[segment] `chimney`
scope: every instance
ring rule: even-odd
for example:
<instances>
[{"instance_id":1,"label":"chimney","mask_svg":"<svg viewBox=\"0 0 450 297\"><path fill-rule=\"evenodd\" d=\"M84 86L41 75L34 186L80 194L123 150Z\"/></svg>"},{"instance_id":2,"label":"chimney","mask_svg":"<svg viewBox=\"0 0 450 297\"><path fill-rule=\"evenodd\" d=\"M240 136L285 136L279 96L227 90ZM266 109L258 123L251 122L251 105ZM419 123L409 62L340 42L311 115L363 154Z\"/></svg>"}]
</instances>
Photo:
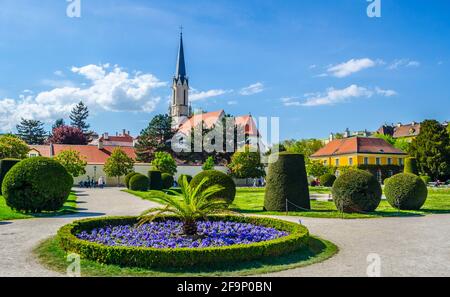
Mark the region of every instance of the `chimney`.
<instances>
[{"instance_id":1,"label":"chimney","mask_svg":"<svg viewBox=\"0 0 450 297\"><path fill-rule=\"evenodd\" d=\"M106 140L110 139L109 138L109 135L106 131L103 135L103 139Z\"/></svg>"},{"instance_id":2,"label":"chimney","mask_svg":"<svg viewBox=\"0 0 450 297\"><path fill-rule=\"evenodd\" d=\"M330 133L329 137L329 141L333 141L334 139L334 133Z\"/></svg>"},{"instance_id":3,"label":"chimney","mask_svg":"<svg viewBox=\"0 0 450 297\"><path fill-rule=\"evenodd\" d=\"M345 129L344 138L346 138L350 137L350 131L347 127L346 131Z\"/></svg>"},{"instance_id":4,"label":"chimney","mask_svg":"<svg viewBox=\"0 0 450 297\"><path fill-rule=\"evenodd\" d=\"M104 148L104 145L102 140L100 139L99 138L98 145L98 149L101 150Z\"/></svg>"},{"instance_id":5,"label":"chimney","mask_svg":"<svg viewBox=\"0 0 450 297\"><path fill-rule=\"evenodd\" d=\"M402 123L400 122L398 122L397 125L398 128L402 126Z\"/></svg>"},{"instance_id":6,"label":"chimney","mask_svg":"<svg viewBox=\"0 0 450 297\"><path fill-rule=\"evenodd\" d=\"M126 129L123 129L122 133L123 131L122 136L126 136Z\"/></svg>"},{"instance_id":7,"label":"chimney","mask_svg":"<svg viewBox=\"0 0 450 297\"><path fill-rule=\"evenodd\" d=\"M127 135L129 136L130 135L130 131L127 131Z\"/></svg>"},{"instance_id":8,"label":"chimney","mask_svg":"<svg viewBox=\"0 0 450 297\"><path fill-rule=\"evenodd\" d=\"M414 120L411 124L413 126L415 126L417 124Z\"/></svg>"}]
</instances>

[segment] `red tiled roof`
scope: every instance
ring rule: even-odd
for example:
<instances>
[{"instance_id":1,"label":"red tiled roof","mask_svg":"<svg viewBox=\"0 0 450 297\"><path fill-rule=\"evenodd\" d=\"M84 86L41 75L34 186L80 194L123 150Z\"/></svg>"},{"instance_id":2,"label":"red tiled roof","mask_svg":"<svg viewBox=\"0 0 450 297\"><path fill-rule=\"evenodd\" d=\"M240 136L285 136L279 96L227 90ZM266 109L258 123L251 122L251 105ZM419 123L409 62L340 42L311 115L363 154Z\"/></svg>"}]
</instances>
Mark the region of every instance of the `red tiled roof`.
<instances>
[{"instance_id":1,"label":"red tiled roof","mask_svg":"<svg viewBox=\"0 0 450 297\"><path fill-rule=\"evenodd\" d=\"M133 137L129 135L124 135L120 136L108 136L108 137L106 140L104 136L101 137L100 140L106 142L129 142L133 143Z\"/></svg>"},{"instance_id":2,"label":"red tiled roof","mask_svg":"<svg viewBox=\"0 0 450 297\"><path fill-rule=\"evenodd\" d=\"M361 137L350 137L352 138L337 139L330 142L324 147L319 150L310 157L316 157L331 156L347 154L358 153L366 153L389 154L402 154L407 155L404 152L394 147L381 138Z\"/></svg>"},{"instance_id":3,"label":"red tiled roof","mask_svg":"<svg viewBox=\"0 0 450 297\"><path fill-rule=\"evenodd\" d=\"M258 132L258 130L255 123L253 119L250 115L245 115L247 116L243 116L237 117L235 119L235 125L238 126L244 126L245 128L245 133L249 135L256 136L257 136Z\"/></svg>"},{"instance_id":4,"label":"red tiled roof","mask_svg":"<svg viewBox=\"0 0 450 297\"><path fill-rule=\"evenodd\" d=\"M104 146L103 149L99 149L98 146L88 145L72 145L54 144L53 147L54 155L57 155L63 151L72 150L77 151L84 157L88 164L104 164L109 157L112 153L115 148L119 148L124 151L127 155L135 160L136 156L135 151L133 147ZM50 145L41 145L39 146L31 146L29 147L38 150L41 156L47 157L51 157L50 152Z\"/></svg>"},{"instance_id":5,"label":"red tiled roof","mask_svg":"<svg viewBox=\"0 0 450 297\"><path fill-rule=\"evenodd\" d=\"M224 113L223 109L218 111L198 114L192 116L187 120L183 123L181 125L178 130L179 131L185 134L190 133L190 131L196 127L194 126L199 124L203 121L207 129L212 128L215 123L217 123L220 118Z\"/></svg>"},{"instance_id":6,"label":"red tiled roof","mask_svg":"<svg viewBox=\"0 0 450 297\"><path fill-rule=\"evenodd\" d=\"M402 125L394 128L393 138L394 137L395 138L412 136L416 136L420 134L420 129L421 125L419 124L410 124L406 125Z\"/></svg>"}]
</instances>

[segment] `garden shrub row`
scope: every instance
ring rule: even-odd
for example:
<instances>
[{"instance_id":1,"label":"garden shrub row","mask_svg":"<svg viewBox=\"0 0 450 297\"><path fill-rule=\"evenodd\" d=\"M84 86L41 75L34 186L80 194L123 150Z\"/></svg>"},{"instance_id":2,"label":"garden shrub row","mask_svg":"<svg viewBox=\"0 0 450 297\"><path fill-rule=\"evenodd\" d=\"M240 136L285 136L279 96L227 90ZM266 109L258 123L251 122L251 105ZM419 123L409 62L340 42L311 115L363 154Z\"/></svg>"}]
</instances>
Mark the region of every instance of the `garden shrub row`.
<instances>
[{"instance_id":1,"label":"garden shrub row","mask_svg":"<svg viewBox=\"0 0 450 297\"><path fill-rule=\"evenodd\" d=\"M161 177L162 179L163 190L164 189L169 189L173 187L174 183L174 177L171 175L167 173L163 173Z\"/></svg>"},{"instance_id":2,"label":"garden shrub row","mask_svg":"<svg viewBox=\"0 0 450 297\"><path fill-rule=\"evenodd\" d=\"M130 185L129 183L131 179L134 175L139 174L135 172L131 172L127 174L124 179L124 182L127 188L130 189Z\"/></svg>"},{"instance_id":3,"label":"garden shrub row","mask_svg":"<svg viewBox=\"0 0 450 297\"><path fill-rule=\"evenodd\" d=\"M332 174L328 173L325 174L319 177L320 183L320 185L326 187L332 187L336 179L336 176Z\"/></svg>"},{"instance_id":4,"label":"garden shrub row","mask_svg":"<svg viewBox=\"0 0 450 297\"><path fill-rule=\"evenodd\" d=\"M138 217L112 217L89 219L74 222L61 228L58 232L58 237L63 248L68 252L78 253L83 258L96 261L105 264L113 264L122 266L147 268L162 267L188 267L196 265L209 265L241 262L270 257L276 257L296 251L306 246L309 239L309 233L307 228L298 224L270 218L235 216L212 216L209 220L221 220L255 224L288 232L289 235L274 240L256 243L211 248L184 248L164 249L136 247L107 246L79 239L75 235L83 231L90 231L95 228L132 224L137 223ZM172 216L167 216L156 220L177 219Z\"/></svg>"},{"instance_id":5,"label":"garden shrub row","mask_svg":"<svg viewBox=\"0 0 450 297\"><path fill-rule=\"evenodd\" d=\"M150 190L163 190L162 175L161 171L155 170L151 170L148 172L148 176L150 184Z\"/></svg>"},{"instance_id":6,"label":"garden shrub row","mask_svg":"<svg viewBox=\"0 0 450 297\"><path fill-rule=\"evenodd\" d=\"M3 181L6 175L11 168L15 165L21 161L17 159L4 159L0 161L0 196L2 193L2 189L1 191Z\"/></svg>"},{"instance_id":7,"label":"garden shrub row","mask_svg":"<svg viewBox=\"0 0 450 297\"><path fill-rule=\"evenodd\" d=\"M129 181L129 189L133 191L148 191L149 187L149 178L146 176L142 174L134 174Z\"/></svg>"}]
</instances>

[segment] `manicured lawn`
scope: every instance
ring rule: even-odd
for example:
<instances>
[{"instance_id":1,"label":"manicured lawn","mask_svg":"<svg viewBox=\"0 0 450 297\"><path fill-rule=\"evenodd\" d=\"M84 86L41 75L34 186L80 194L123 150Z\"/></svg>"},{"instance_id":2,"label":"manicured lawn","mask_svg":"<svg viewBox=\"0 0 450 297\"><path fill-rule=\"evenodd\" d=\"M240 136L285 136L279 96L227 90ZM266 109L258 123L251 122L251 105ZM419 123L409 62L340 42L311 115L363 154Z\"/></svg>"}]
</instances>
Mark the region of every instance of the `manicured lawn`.
<instances>
[{"instance_id":1,"label":"manicured lawn","mask_svg":"<svg viewBox=\"0 0 450 297\"><path fill-rule=\"evenodd\" d=\"M350 214L346 214L338 212L333 202L321 201L311 201L312 211L307 211L289 212L288 215L294 216L328 218L343 218L347 219L368 218L390 217L397 216L421 216L429 214L450 213L450 189L439 189L429 188L429 194L426 203L420 211L400 211L390 206L387 201L383 200L375 212L363 214L359 213ZM268 212L262 210L264 202L264 188L238 188L236 197L231 207L235 211L248 214L269 215L286 215L286 212ZM136 192L125 190L132 194L148 200L157 201L152 198L151 192ZM318 188L323 193L330 189L322 188ZM312 193L318 193L313 190Z\"/></svg>"},{"instance_id":2,"label":"manicured lawn","mask_svg":"<svg viewBox=\"0 0 450 297\"><path fill-rule=\"evenodd\" d=\"M212 276L237 276L254 275L267 273L302 267L327 260L338 252L338 248L331 242L314 237L311 237L308 247L288 255L277 257L272 257L249 262L217 265L213 267L202 267L198 266L186 269L178 269L169 267L164 269L151 269L120 267L121 266L100 264L94 261L81 259L81 272L82 276L100 276L104 277L119 276L148 276L153 277L157 276L174 277L180 276L187 277ZM41 263L50 269L65 273L68 263L66 259L66 252L61 248L57 237L52 237L39 245L34 251Z\"/></svg>"},{"instance_id":3,"label":"manicured lawn","mask_svg":"<svg viewBox=\"0 0 450 297\"><path fill-rule=\"evenodd\" d=\"M7 206L4 197L0 195L0 221L5 220L26 219L36 217L54 216L61 215L73 212L76 212L77 208L77 204L76 203L77 197L74 192L72 192L63 207L59 211L55 212L46 212L39 214L27 214L16 212Z\"/></svg>"}]
</instances>

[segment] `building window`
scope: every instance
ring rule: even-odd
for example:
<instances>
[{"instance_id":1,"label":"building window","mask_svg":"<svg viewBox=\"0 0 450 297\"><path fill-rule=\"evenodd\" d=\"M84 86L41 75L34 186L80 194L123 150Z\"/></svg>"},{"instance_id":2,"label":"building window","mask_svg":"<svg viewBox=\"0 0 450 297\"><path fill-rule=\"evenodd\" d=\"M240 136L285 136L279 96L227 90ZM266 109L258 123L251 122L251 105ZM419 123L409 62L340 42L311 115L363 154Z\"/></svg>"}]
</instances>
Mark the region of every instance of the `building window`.
<instances>
[{"instance_id":1,"label":"building window","mask_svg":"<svg viewBox=\"0 0 450 297\"><path fill-rule=\"evenodd\" d=\"M381 158L380 157L376 157L376 165L381 165Z\"/></svg>"},{"instance_id":2,"label":"building window","mask_svg":"<svg viewBox=\"0 0 450 297\"><path fill-rule=\"evenodd\" d=\"M353 159L351 156L349 159L349 165L352 166L353 164Z\"/></svg>"},{"instance_id":3,"label":"building window","mask_svg":"<svg viewBox=\"0 0 450 297\"><path fill-rule=\"evenodd\" d=\"M403 166L403 158L399 158L398 161L399 161L399 165L402 166Z\"/></svg>"},{"instance_id":4,"label":"building window","mask_svg":"<svg viewBox=\"0 0 450 297\"><path fill-rule=\"evenodd\" d=\"M388 158L387 161L388 165L392 165L392 158Z\"/></svg>"},{"instance_id":5,"label":"building window","mask_svg":"<svg viewBox=\"0 0 450 297\"><path fill-rule=\"evenodd\" d=\"M339 159L335 159L335 164L336 166L340 166L339 163Z\"/></svg>"},{"instance_id":6,"label":"building window","mask_svg":"<svg viewBox=\"0 0 450 297\"><path fill-rule=\"evenodd\" d=\"M30 152L29 157L36 157L39 155L35 153L31 153Z\"/></svg>"},{"instance_id":7,"label":"building window","mask_svg":"<svg viewBox=\"0 0 450 297\"><path fill-rule=\"evenodd\" d=\"M364 165L369 165L369 158L368 157L364 157Z\"/></svg>"}]
</instances>

